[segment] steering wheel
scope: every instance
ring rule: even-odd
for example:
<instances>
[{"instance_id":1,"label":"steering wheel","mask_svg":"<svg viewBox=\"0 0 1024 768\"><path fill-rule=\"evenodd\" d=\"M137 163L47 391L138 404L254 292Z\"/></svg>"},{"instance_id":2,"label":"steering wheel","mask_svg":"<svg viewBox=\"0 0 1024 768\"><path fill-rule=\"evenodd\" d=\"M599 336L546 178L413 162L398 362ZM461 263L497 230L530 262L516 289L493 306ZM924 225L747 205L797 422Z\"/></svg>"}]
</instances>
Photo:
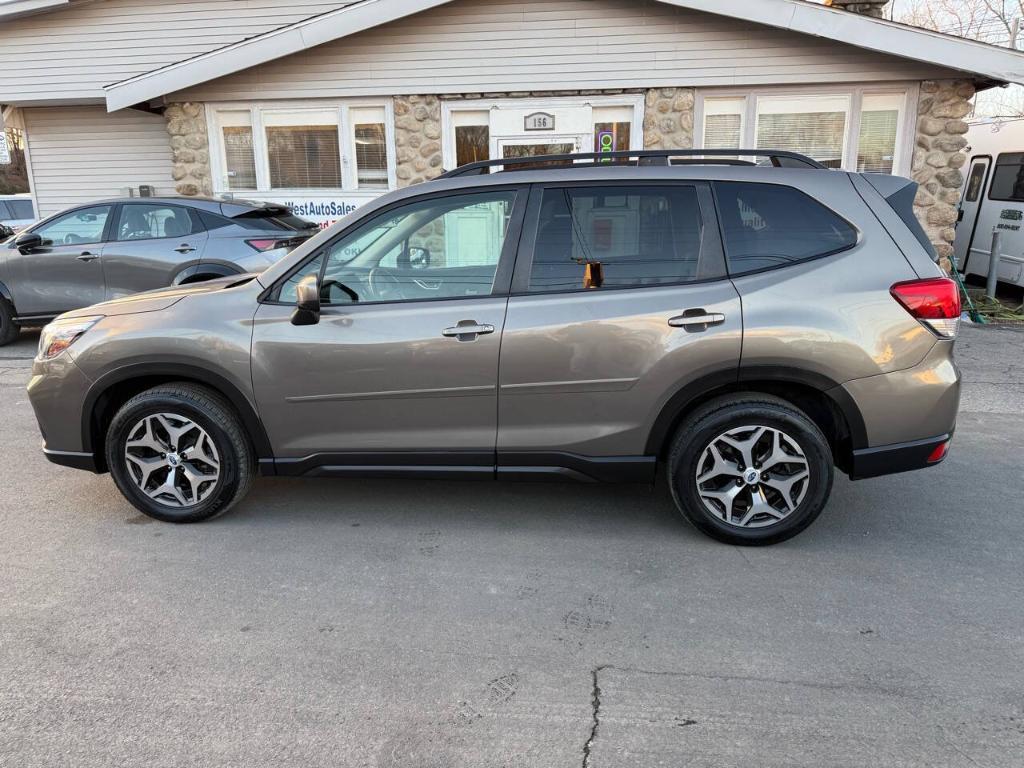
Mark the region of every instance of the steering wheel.
<instances>
[{"instance_id":1,"label":"steering wheel","mask_svg":"<svg viewBox=\"0 0 1024 768\"><path fill-rule=\"evenodd\" d=\"M397 277L380 267L375 267L369 272L367 280L370 292L374 299L382 301L395 300L404 300L406 297L403 292L401 283Z\"/></svg>"},{"instance_id":2,"label":"steering wheel","mask_svg":"<svg viewBox=\"0 0 1024 768\"><path fill-rule=\"evenodd\" d=\"M67 233L63 239L63 244L75 244L81 242L82 238L72 233Z\"/></svg>"},{"instance_id":3,"label":"steering wheel","mask_svg":"<svg viewBox=\"0 0 1024 768\"><path fill-rule=\"evenodd\" d=\"M321 300L330 303L330 296L331 288L336 288L347 295L354 302L358 302L359 298L357 293L353 289L341 282L333 279L326 279L321 284L320 288Z\"/></svg>"}]
</instances>

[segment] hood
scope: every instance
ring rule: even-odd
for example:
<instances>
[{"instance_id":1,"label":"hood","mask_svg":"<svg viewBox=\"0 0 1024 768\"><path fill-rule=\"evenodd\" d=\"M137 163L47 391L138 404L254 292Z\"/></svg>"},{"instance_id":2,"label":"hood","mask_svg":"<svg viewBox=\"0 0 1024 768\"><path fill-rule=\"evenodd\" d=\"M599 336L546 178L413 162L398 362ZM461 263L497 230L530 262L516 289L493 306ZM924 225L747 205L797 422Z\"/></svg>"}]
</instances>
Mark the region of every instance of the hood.
<instances>
[{"instance_id":1,"label":"hood","mask_svg":"<svg viewBox=\"0 0 1024 768\"><path fill-rule=\"evenodd\" d=\"M116 316L165 310L187 296L213 292L236 286L255 279L255 274L231 275L231 276L180 286L174 286L131 295L67 312L60 317L67 318L101 315L106 316Z\"/></svg>"}]
</instances>

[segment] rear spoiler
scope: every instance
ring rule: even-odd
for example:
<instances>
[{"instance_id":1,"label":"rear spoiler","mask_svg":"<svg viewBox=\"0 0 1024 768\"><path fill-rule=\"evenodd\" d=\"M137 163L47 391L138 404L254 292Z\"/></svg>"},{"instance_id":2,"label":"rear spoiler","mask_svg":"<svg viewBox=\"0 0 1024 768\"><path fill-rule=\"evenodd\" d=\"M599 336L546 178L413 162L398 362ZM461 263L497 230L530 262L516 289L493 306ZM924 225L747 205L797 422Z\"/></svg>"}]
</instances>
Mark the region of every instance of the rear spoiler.
<instances>
[{"instance_id":1,"label":"rear spoiler","mask_svg":"<svg viewBox=\"0 0 1024 768\"><path fill-rule=\"evenodd\" d=\"M291 215L291 209L286 206L270 203L238 199L220 202L221 213L229 218L278 216Z\"/></svg>"}]
</instances>

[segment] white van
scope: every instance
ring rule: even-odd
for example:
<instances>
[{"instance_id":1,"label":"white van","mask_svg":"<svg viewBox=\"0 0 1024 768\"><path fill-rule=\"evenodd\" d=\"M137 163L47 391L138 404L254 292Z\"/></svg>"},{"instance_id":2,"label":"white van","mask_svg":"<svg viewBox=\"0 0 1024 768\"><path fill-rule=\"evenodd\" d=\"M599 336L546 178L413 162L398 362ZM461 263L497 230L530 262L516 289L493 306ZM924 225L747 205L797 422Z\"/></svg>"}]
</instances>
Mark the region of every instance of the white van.
<instances>
[{"instance_id":1,"label":"white van","mask_svg":"<svg viewBox=\"0 0 1024 768\"><path fill-rule=\"evenodd\" d=\"M32 198L26 194L6 194L0 196L0 224L5 225L17 232L34 222L36 218Z\"/></svg>"},{"instance_id":2,"label":"white van","mask_svg":"<svg viewBox=\"0 0 1024 768\"><path fill-rule=\"evenodd\" d=\"M965 275L987 276L994 229L1001 232L998 277L1000 281L1024 287L1024 163L1024 118L1018 119L980 122L972 125L967 135L968 145L965 150L969 158L966 168L966 179L960 202L959 218L956 228L955 253L958 265Z\"/></svg>"}]
</instances>

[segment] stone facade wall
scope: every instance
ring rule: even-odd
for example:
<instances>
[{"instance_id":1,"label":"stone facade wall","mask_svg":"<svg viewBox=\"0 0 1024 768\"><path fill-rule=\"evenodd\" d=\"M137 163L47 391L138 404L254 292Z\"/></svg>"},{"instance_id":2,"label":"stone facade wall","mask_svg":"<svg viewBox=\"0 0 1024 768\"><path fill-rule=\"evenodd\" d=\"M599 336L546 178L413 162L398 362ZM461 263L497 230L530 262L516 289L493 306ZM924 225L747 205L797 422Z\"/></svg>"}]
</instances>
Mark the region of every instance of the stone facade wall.
<instances>
[{"instance_id":1,"label":"stone facade wall","mask_svg":"<svg viewBox=\"0 0 1024 768\"><path fill-rule=\"evenodd\" d=\"M434 178L442 173L441 114L441 102L437 96L429 95L419 96L394 96L396 160L396 174L398 186L405 187Z\"/></svg>"},{"instance_id":2,"label":"stone facade wall","mask_svg":"<svg viewBox=\"0 0 1024 768\"><path fill-rule=\"evenodd\" d=\"M961 170L968 157L961 151L966 145L967 123L962 120L971 110L970 99L975 95L975 88L969 81L951 80L947 81L926 81L921 84L916 140L912 166L912 176L920 185L915 202L915 210L938 254L940 266L948 273L955 239L955 225L957 218L957 207L964 178Z\"/></svg>"},{"instance_id":3,"label":"stone facade wall","mask_svg":"<svg viewBox=\"0 0 1024 768\"><path fill-rule=\"evenodd\" d=\"M184 196L207 195L212 194L212 184L205 107L202 103L185 102L169 104L164 112L172 151L172 177L175 182L177 193Z\"/></svg>"},{"instance_id":4,"label":"stone facade wall","mask_svg":"<svg viewBox=\"0 0 1024 768\"><path fill-rule=\"evenodd\" d=\"M645 99L644 138L644 149L654 149L692 148L694 135L694 113L695 91L689 88L660 88L647 91Z\"/></svg>"}]
</instances>

